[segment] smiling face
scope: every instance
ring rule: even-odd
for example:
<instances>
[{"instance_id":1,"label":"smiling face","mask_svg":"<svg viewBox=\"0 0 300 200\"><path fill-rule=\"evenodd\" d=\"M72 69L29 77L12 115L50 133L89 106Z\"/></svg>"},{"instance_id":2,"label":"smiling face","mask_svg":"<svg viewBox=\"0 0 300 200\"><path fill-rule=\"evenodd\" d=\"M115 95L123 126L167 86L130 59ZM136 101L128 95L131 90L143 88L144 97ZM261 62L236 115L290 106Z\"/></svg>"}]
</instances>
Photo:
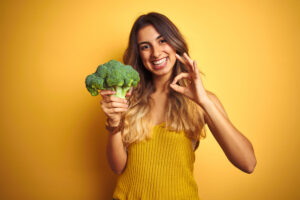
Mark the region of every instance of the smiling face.
<instances>
[{"instance_id":1,"label":"smiling face","mask_svg":"<svg viewBox=\"0 0 300 200\"><path fill-rule=\"evenodd\" d=\"M170 46L163 37L164 36L160 35L152 25L147 25L138 31L137 38L139 53L142 60L143 64L147 69L149 71L155 76L164 76L169 77L171 76L173 67L176 61L175 53L176 54L175 49Z\"/></svg>"}]
</instances>

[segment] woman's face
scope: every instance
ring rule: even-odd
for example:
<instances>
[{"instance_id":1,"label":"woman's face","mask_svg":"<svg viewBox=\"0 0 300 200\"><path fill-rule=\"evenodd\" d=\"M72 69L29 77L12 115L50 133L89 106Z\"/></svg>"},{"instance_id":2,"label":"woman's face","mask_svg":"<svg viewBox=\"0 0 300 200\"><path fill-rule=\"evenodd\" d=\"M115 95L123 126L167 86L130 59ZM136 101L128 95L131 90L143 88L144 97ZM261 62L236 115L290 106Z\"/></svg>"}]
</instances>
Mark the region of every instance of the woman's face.
<instances>
[{"instance_id":1,"label":"woman's face","mask_svg":"<svg viewBox=\"0 0 300 200\"><path fill-rule=\"evenodd\" d=\"M158 76L166 76L164 75L170 76L172 73L172 69L176 61L176 57L175 56L176 52L166 41L156 30L152 25L147 25L138 31L137 39L140 56L144 65L153 75Z\"/></svg>"}]
</instances>

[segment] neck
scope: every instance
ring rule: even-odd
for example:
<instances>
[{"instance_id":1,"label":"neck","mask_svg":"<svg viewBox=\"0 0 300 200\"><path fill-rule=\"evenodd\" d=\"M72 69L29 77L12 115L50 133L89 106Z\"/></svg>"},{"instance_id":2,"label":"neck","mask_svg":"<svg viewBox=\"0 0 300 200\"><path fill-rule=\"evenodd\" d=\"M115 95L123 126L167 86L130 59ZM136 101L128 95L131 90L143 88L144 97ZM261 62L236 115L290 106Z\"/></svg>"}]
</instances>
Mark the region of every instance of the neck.
<instances>
[{"instance_id":1,"label":"neck","mask_svg":"<svg viewBox=\"0 0 300 200\"><path fill-rule=\"evenodd\" d=\"M153 76L153 81L155 88L155 93L168 93L170 89L170 86L169 88L171 74L164 76Z\"/></svg>"}]
</instances>

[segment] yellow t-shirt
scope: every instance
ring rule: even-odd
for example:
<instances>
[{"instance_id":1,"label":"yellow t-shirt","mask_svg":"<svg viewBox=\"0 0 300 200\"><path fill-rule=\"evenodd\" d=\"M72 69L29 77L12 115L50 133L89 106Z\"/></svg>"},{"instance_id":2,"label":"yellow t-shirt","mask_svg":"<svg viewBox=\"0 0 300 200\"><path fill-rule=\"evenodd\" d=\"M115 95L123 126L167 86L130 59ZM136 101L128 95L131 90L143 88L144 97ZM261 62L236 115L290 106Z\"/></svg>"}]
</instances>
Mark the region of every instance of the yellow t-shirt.
<instances>
[{"instance_id":1,"label":"yellow t-shirt","mask_svg":"<svg viewBox=\"0 0 300 200\"><path fill-rule=\"evenodd\" d=\"M113 195L113 199L128 200L199 200L198 193L198 188L193 176L193 169L195 157L192 141L185 136L184 132L175 132L167 130L164 126L164 123L153 127L153 134L151 139L136 143L131 144L128 148L128 155L126 168L118 178L117 184Z\"/></svg>"}]
</instances>

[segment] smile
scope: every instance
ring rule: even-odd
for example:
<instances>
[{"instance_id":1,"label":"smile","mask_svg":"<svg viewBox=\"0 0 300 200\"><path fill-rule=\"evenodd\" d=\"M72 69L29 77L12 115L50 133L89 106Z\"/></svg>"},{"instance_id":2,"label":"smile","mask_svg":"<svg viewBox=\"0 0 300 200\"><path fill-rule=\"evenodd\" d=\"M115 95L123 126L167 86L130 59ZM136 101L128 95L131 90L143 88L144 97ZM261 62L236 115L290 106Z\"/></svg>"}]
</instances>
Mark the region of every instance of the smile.
<instances>
[{"instance_id":1,"label":"smile","mask_svg":"<svg viewBox=\"0 0 300 200\"><path fill-rule=\"evenodd\" d=\"M159 60L153 61L151 62L152 64L153 69L158 70L162 69L163 68L167 65L168 61L168 57L164 57L166 58L163 58Z\"/></svg>"},{"instance_id":2,"label":"smile","mask_svg":"<svg viewBox=\"0 0 300 200\"><path fill-rule=\"evenodd\" d=\"M156 61L151 62L155 65L161 65L165 63L167 59L168 58L163 58L157 61Z\"/></svg>"}]
</instances>

